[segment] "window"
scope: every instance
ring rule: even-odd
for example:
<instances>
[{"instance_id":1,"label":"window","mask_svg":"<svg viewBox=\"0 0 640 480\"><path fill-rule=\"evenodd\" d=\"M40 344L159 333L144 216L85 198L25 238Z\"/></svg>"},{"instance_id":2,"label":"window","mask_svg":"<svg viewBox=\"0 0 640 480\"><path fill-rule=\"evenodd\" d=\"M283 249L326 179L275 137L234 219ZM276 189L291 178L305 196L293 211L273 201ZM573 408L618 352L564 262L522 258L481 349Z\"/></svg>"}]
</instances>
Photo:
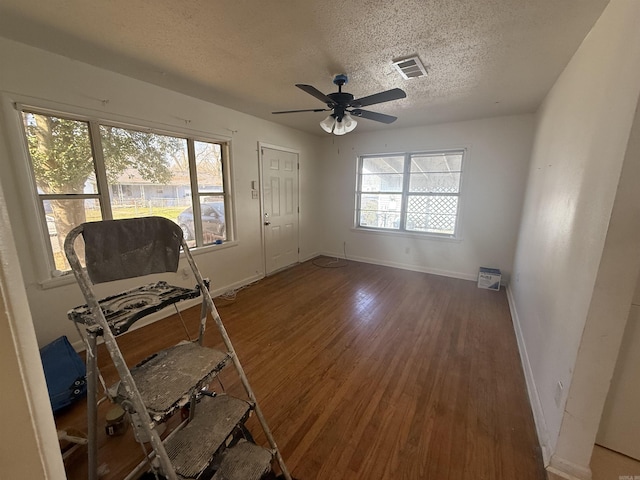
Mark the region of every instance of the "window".
<instances>
[{"instance_id":1,"label":"window","mask_svg":"<svg viewBox=\"0 0 640 480\"><path fill-rule=\"evenodd\" d=\"M42 227L50 239L50 260L52 269L61 272L70 270L63 252L64 240L72 228L86 221L153 216L161 216L176 222L182 229L190 247L221 243L227 240L228 206L225 171L227 162L228 145L223 142L209 142L183 136L145 131L24 108L21 113L40 209Z\"/></svg>"},{"instance_id":2,"label":"window","mask_svg":"<svg viewBox=\"0 0 640 480\"><path fill-rule=\"evenodd\" d=\"M461 174L464 150L452 151L365 156L359 158L356 215L356 226L361 228L431 234L451 237L455 237L458 217Z\"/></svg>"}]
</instances>

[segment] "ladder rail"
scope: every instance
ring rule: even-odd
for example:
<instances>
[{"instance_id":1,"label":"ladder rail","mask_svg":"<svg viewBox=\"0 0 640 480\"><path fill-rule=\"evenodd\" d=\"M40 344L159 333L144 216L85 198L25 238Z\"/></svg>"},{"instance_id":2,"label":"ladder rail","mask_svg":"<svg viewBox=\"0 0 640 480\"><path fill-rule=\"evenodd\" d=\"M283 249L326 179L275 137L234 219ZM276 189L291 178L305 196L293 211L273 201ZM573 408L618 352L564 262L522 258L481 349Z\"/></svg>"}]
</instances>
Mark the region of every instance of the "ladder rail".
<instances>
[{"instance_id":1,"label":"ladder rail","mask_svg":"<svg viewBox=\"0 0 640 480\"><path fill-rule=\"evenodd\" d=\"M113 221L113 227L100 223L84 223L72 229L65 238L64 251L90 312L90 319L87 323L88 403L89 448L88 452L89 480L97 480L97 377L99 373L97 366L97 336L101 335L120 379L124 394L123 405L128 412L138 414L141 421L134 423L134 429L148 438L154 453L148 457L157 460L150 465L154 471L162 474L169 480L179 480L178 473L156 428L156 423L152 418L116 340L117 331L112 330L100 303L92 288L95 283L101 283L153 273L176 272L179 260L179 248L181 247L198 285L202 299L197 343L202 347L209 312L213 319L262 429L271 448L270 461L275 458L285 480L292 479L224 325L211 296L208 284L203 278L195 262L181 231L169 220L153 217L138 220L143 223L130 223L135 219L125 220L120 225ZM92 246L91 259L86 268L82 266L74 246L75 240L81 235L91 238L86 247ZM140 240L129 234L129 229L140 224L140 230L151 233L158 231L158 236L139 236ZM140 259L129 263L123 259L138 251L145 253ZM115 238L125 238L124 243L104 241L111 235ZM145 244L143 238L152 238L154 243ZM195 408L195 391L191 399ZM115 248L115 257L110 248L112 244ZM149 257L157 251L157 257ZM150 250L146 245L154 245Z\"/></svg>"},{"instance_id":2,"label":"ladder rail","mask_svg":"<svg viewBox=\"0 0 640 480\"><path fill-rule=\"evenodd\" d=\"M278 464L286 480L293 480L286 466L282 456L255 396L255 395L237 355L211 296L209 290L206 286L203 278L193 258L186 241L182 238L182 247L186 258L197 282L202 291L203 298L213 318L238 374L247 395L254 406L254 410L270 446L275 453ZM204 334L204 327L202 327L201 333Z\"/></svg>"},{"instance_id":3,"label":"ladder rail","mask_svg":"<svg viewBox=\"0 0 640 480\"><path fill-rule=\"evenodd\" d=\"M134 409L141 419L141 427L149 439L160 463L163 473L171 480L179 480L158 433L152 426L149 414L144 403L129 369L125 362L121 351L110 328L97 299L90 286L91 282L86 271L82 266L73 245L75 240L83 231L83 224L71 230L65 240L64 249L71 268L96 322L102 330L103 340L127 393L127 397ZM97 468L97 462L94 457L92 468ZM97 478L97 472L89 474Z\"/></svg>"},{"instance_id":4,"label":"ladder rail","mask_svg":"<svg viewBox=\"0 0 640 480\"><path fill-rule=\"evenodd\" d=\"M97 337L96 332L88 332L86 345L87 383L87 429L88 443L87 447L88 451L88 480L97 480L98 465L97 460L98 453L97 450L97 387L96 383L97 363Z\"/></svg>"}]
</instances>

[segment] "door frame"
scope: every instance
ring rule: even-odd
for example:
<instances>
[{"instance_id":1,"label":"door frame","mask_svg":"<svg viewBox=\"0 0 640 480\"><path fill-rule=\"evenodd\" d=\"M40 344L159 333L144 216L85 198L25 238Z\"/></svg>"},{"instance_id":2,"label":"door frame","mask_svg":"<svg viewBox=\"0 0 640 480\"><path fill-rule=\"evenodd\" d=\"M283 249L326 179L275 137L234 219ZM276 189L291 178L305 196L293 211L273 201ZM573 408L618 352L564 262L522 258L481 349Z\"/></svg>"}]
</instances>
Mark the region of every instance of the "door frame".
<instances>
[{"instance_id":1,"label":"door frame","mask_svg":"<svg viewBox=\"0 0 640 480\"><path fill-rule=\"evenodd\" d=\"M263 149L266 148L296 154L298 159L297 164L297 187L295 193L298 207L297 218L297 236L296 240L298 249L297 258L298 264L300 260L300 181L300 151L296 149L281 146L264 142L258 141L259 179L259 191L260 209L259 216L261 236L261 241L264 276L275 273L277 271L267 273L267 263L266 240L264 220L264 210L265 210L263 193L264 189L263 169L264 165L263 156Z\"/></svg>"}]
</instances>

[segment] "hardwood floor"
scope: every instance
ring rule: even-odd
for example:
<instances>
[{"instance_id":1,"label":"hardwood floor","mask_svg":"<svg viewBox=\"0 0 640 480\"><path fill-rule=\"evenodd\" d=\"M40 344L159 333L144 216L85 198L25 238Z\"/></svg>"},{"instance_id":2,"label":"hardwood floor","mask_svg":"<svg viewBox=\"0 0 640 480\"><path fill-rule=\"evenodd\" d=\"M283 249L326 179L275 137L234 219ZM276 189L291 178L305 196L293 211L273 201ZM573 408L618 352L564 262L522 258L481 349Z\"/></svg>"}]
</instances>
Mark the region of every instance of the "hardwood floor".
<instances>
[{"instance_id":1,"label":"hardwood floor","mask_svg":"<svg viewBox=\"0 0 640 480\"><path fill-rule=\"evenodd\" d=\"M478 289L473 282L348 261L344 268L321 268L308 261L263 280L239 292L234 301L216 300L218 308L291 473L300 480L325 479L541 480L545 477L505 293ZM177 342L185 337L183 325L173 317L120 337L129 362L135 363L157 349ZM100 463L106 463L110 471L103 479L122 478L124 471L143 457L129 430L126 436L110 438L101 433ZM81 403L58 417L59 428L87 428ZM67 468L70 479L87 478L83 455L75 455ZM196 336L198 308L182 313L192 337ZM228 392L240 392L231 368L220 377ZM220 345L213 326L207 332L208 345ZM114 380L114 370L106 366L102 370L107 379ZM249 426L256 435L259 429L252 418ZM107 365L106 354L100 354L100 364ZM109 404L102 404L101 419Z\"/></svg>"}]
</instances>

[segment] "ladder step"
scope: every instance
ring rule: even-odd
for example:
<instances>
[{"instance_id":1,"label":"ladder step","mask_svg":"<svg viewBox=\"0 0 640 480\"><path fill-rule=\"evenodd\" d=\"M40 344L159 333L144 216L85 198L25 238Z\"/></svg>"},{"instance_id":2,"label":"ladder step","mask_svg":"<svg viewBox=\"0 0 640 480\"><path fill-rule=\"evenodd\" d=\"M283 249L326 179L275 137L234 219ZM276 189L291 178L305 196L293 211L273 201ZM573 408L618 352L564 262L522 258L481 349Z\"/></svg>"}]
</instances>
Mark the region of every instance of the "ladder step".
<instances>
[{"instance_id":1,"label":"ladder step","mask_svg":"<svg viewBox=\"0 0 640 480\"><path fill-rule=\"evenodd\" d=\"M259 480L270 471L271 467L272 454L269 450L244 440L240 440L235 446L224 451L221 455L221 463L212 480Z\"/></svg>"},{"instance_id":2,"label":"ladder step","mask_svg":"<svg viewBox=\"0 0 640 480\"><path fill-rule=\"evenodd\" d=\"M196 406L195 416L188 424L165 442L166 451L177 473L181 478L192 479L198 478L211 464L214 456L220 449L237 425L244 422L250 413L250 406L248 402L226 395L220 395L215 397L204 396Z\"/></svg>"},{"instance_id":3,"label":"ladder step","mask_svg":"<svg viewBox=\"0 0 640 480\"><path fill-rule=\"evenodd\" d=\"M125 333L138 320L177 302L198 297L201 293L199 289L188 289L171 285L164 281L159 281L98 300L110 330L116 336ZM93 329L100 328L89 306L85 304L74 308L68 312L68 318L77 323L82 323Z\"/></svg>"},{"instance_id":4,"label":"ladder step","mask_svg":"<svg viewBox=\"0 0 640 480\"><path fill-rule=\"evenodd\" d=\"M189 342L174 346L159 352L132 369L131 373L143 400L153 420L157 422L163 421L177 409L188 402L191 394L198 391L215 377L218 372L223 369L230 357L227 353ZM124 386L121 382L118 393L122 397L127 398Z\"/></svg>"}]
</instances>

